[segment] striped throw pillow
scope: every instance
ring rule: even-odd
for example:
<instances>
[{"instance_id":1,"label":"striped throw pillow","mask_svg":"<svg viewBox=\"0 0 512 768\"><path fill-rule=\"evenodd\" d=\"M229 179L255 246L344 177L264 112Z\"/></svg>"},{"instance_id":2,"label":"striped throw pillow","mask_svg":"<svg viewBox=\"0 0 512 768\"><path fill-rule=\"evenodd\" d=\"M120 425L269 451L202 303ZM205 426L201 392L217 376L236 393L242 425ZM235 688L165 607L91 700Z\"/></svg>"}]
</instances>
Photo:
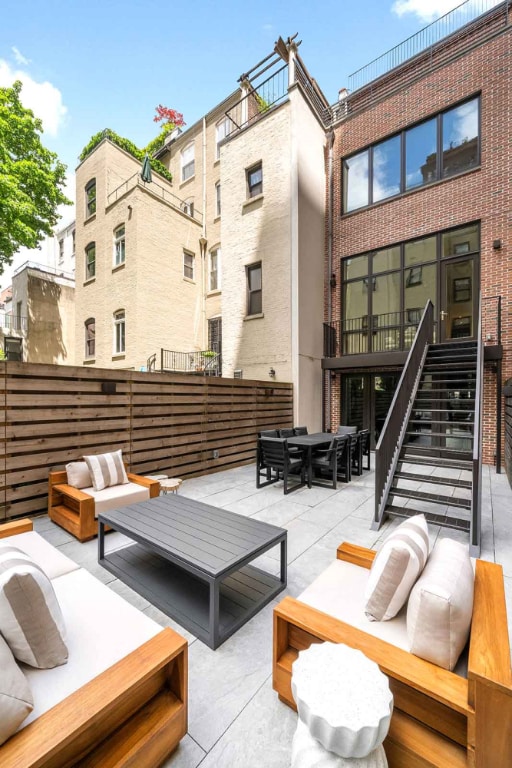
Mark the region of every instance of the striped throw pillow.
<instances>
[{"instance_id":1,"label":"striped throw pillow","mask_svg":"<svg viewBox=\"0 0 512 768\"><path fill-rule=\"evenodd\" d=\"M34 703L27 679L17 664L11 651L4 639L0 636L0 745L4 743L18 728L33 709Z\"/></svg>"},{"instance_id":2,"label":"striped throw pillow","mask_svg":"<svg viewBox=\"0 0 512 768\"><path fill-rule=\"evenodd\" d=\"M115 452L97 455L85 456L83 458L87 465L90 473L94 490L99 491L105 488L121 484L125 484L129 482L126 473L122 457L122 451L119 450Z\"/></svg>"},{"instance_id":3,"label":"striped throw pillow","mask_svg":"<svg viewBox=\"0 0 512 768\"><path fill-rule=\"evenodd\" d=\"M25 553L13 546L0 546L0 630L16 659L36 668L50 668L67 663L68 651L65 641L65 627L61 611L51 582L42 569Z\"/></svg>"},{"instance_id":4,"label":"striped throw pillow","mask_svg":"<svg viewBox=\"0 0 512 768\"><path fill-rule=\"evenodd\" d=\"M421 514L406 520L387 537L372 564L365 592L366 603L365 614L370 621L384 621L393 618L400 610L406 602L413 586L426 564L429 552L428 530L425 516Z\"/></svg>"}]
</instances>

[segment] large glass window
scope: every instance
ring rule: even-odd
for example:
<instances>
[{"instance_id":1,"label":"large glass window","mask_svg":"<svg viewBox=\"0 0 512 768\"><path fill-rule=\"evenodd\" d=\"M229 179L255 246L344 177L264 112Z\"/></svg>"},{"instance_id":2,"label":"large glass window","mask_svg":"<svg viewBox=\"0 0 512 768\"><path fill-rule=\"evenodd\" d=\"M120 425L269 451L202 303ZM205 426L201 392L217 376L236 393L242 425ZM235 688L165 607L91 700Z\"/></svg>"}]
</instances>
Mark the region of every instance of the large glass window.
<instances>
[{"instance_id":1,"label":"large glass window","mask_svg":"<svg viewBox=\"0 0 512 768\"><path fill-rule=\"evenodd\" d=\"M247 314L249 315L262 314L262 270L261 263L247 266Z\"/></svg>"},{"instance_id":2,"label":"large glass window","mask_svg":"<svg viewBox=\"0 0 512 768\"><path fill-rule=\"evenodd\" d=\"M349 212L381 201L402 193L478 166L480 159L479 136L479 96L434 116L349 157L343 159L343 212Z\"/></svg>"},{"instance_id":3,"label":"large glass window","mask_svg":"<svg viewBox=\"0 0 512 768\"><path fill-rule=\"evenodd\" d=\"M114 333L113 354L123 354L125 351L125 310L119 310L114 313Z\"/></svg>"}]
</instances>

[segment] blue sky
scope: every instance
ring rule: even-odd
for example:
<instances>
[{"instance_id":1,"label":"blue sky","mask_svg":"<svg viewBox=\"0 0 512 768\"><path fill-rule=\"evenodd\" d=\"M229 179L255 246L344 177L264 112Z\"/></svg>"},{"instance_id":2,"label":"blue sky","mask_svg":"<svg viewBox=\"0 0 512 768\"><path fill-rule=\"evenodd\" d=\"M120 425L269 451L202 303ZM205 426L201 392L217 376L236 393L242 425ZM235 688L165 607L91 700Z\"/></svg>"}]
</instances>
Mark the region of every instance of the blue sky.
<instances>
[{"instance_id":1,"label":"blue sky","mask_svg":"<svg viewBox=\"0 0 512 768\"><path fill-rule=\"evenodd\" d=\"M74 185L73 173L79 153L92 135L107 126L142 147L157 134L159 126L152 121L158 103L181 111L189 126L236 88L238 77L271 52L279 35L285 38L298 32L301 57L331 103L337 99L338 89L347 85L348 75L460 3L452 0L368 0L362 4L329 0L284 2L280 0L240 3L233 0L181 2L118 0L2 0L0 35L0 86L11 85L16 77L23 80L22 100L44 120L44 143L68 165L70 193ZM480 6L493 0L469 0ZM65 224L74 213L68 211L63 220Z\"/></svg>"}]
</instances>

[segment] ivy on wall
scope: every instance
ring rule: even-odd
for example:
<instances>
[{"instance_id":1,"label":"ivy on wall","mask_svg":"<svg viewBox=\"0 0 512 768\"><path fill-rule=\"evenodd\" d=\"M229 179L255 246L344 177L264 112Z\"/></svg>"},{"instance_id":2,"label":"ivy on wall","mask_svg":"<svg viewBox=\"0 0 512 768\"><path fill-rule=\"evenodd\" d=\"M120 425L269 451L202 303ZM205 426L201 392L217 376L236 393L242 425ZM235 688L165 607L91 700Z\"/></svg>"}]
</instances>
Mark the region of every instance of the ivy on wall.
<instances>
[{"instance_id":1,"label":"ivy on wall","mask_svg":"<svg viewBox=\"0 0 512 768\"><path fill-rule=\"evenodd\" d=\"M139 149L129 140L120 136L110 129L105 129L94 135L83 149L79 156L79 160L83 161L104 139L108 139L113 143L131 155L142 163L146 152L149 153L151 169L170 182L172 182L172 175L162 163L150 154L162 146L167 132L164 125L162 132L143 150Z\"/></svg>"}]
</instances>

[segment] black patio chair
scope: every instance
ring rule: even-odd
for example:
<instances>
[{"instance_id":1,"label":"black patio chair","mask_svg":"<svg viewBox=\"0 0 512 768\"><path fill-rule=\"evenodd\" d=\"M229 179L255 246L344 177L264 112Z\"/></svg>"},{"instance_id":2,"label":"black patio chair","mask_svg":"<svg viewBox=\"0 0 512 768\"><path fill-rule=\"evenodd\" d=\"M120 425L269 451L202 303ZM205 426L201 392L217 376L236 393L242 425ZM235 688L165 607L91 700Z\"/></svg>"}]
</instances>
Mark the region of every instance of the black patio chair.
<instances>
[{"instance_id":1,"label":"black patio chair","mask_svg":"<svg viewBox=\"0 0 512 768\"><path fill-rule=\"evenodd\" d=\"M274 430L264 430L260 431L258 436L261 437L279 438L279 433L277 429L272 429Z\"/></svg>"},{"instance_id":2,"label":"black patio chair","mask_svg":"<svg viewBox=\"0 0 512 768\"><path fill-rule=\"evenodd\" d=\"M350 459L351 473L358 476L362 475L362 466L361 443L360 433L348 435L350 442Z\"/></svg>"},{"instance_id":3,"label":"black patio chair","mask_svg":"<svg viewBox=\"0 0 512 768\"><path fill-rule=\"evenodd\" d=\"M292 428L284 428L279 430L279 437L282 438L289 438L295 436L294 433L294 429Z\"/></svg>"},{"instance_id":4,"label":"black patio chair","mask_svg":"<svg viewBox=\"0 0 512 768\"><path fill-rule=\"evenodd\" d=\"M338 435L349 434L353 434L357 433L357 427L355 426L350 426L340 425L337 429L337 433Z\"/></svg>"},{"instance_id":5,"label":"black patio chair","mask_svg":"<svg viewBox=\"0 0 512 768\"><path fill-rule=\"evenodd\" d=\"M359 432L360 442L360 446L361 468L366 470L370 470L370 433L368 429L364 429ZM366 460L367 458L366 466L364 466L363 461L366 456Z\"/></svg>"},{"instance_id":6,"label":"black patio chair","mask_svg":"<svg viewBox=\"0 0 512 768\"><path fill-rule=\"evenodd\" d=\"M304 426L300 426L298 427L294 427L293 430L294 436L308 435L308 428Z\"/></svg>"},{"instance_id":7,"label":"black patio chair","mask_svg":"<svg viewBox=\"0 0 512 768\"><path fill-rule=\"evenodd\" d=\"M306 464L302 450L290 454L286 439L277 438L259 438L258 444L256 487L260 488L276 482L282 478L284 483L284 493L287 494L306 485ZM294 487L288 488L289 475L300 473L300 480ZM266 481L261 483L261 476L264 472L266 476Z\"/></svg>"},{"instance_id":8,"label":"black patio chair","mask_svg":"<svg viewBox=\"0 0 512 768\"><path fill-rule=\"evenodd\" d=\"M319 449L314 452L311 461L311 470L314 474L316 470L320 475L325 474L330 478L333 488L336 489L338 479L342 479L345 482L349 482L351 478L350 451L350 435L334 436L328 449ZM325 487L325 483L313 481L313 485L321 485Z\"/></svg>"}]
</instances>

